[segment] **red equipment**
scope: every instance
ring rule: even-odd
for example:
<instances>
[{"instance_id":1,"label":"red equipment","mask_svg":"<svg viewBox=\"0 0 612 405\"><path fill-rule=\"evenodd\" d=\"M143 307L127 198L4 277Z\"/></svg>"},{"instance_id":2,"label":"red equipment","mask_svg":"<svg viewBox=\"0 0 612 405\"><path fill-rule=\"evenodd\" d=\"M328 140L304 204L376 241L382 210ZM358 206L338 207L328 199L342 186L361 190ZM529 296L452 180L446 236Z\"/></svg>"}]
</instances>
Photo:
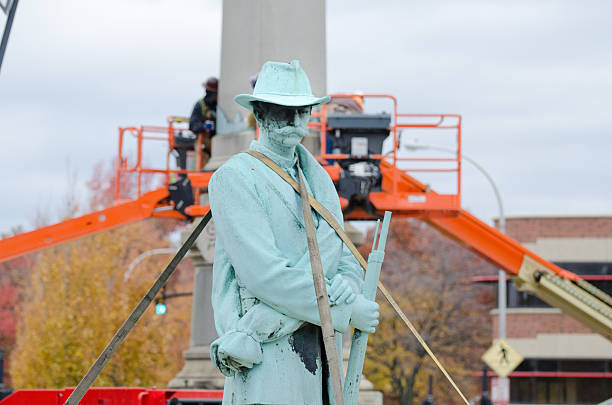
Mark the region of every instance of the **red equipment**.
<instances>
[{"instance_id":1,"label":"red equipment","mask_svg":"<svg viewBox=\"0 0 612 405\"><path fill-rule=\"evenodd\" d=\"M194 404L222 404L223 391L217 390L164 390L126 387L95 387L88 390L80 403L82 405L171 405ZM62 405L75 388L65 388L63 389L44 389L20 390L12 394L0 402L3 405L23 405L27 404L54 405Z\"/></svg>"}]
</instances>

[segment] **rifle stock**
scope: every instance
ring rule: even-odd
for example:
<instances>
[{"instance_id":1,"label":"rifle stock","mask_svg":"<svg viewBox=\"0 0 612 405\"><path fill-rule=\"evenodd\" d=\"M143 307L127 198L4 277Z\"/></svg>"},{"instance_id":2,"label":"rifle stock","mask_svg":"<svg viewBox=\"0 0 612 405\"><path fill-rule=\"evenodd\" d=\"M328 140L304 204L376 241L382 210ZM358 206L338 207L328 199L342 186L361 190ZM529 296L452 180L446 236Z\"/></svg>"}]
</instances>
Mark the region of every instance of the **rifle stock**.
<instances>
[{"instance_id":1,"label":"rifle stock","mask_svg":"<svg viewBox=\"0 0 612 405\"><path fill-rule=\"evenodd\" d=\"M369 334L360 330L355 329L353 334L351 347L344 387L343 391L344 395L344 400L346 405L356 405L357 403L360 383L366 351ZM368 263L362 293L366 299L375 300L377 286L384 257L384 252L391 215L390 211L386 211L383 220L382 228L377 243L377 236L380 223L378 220L373 239L372 251L368 258Z\"/></svg>"}]
</instances>

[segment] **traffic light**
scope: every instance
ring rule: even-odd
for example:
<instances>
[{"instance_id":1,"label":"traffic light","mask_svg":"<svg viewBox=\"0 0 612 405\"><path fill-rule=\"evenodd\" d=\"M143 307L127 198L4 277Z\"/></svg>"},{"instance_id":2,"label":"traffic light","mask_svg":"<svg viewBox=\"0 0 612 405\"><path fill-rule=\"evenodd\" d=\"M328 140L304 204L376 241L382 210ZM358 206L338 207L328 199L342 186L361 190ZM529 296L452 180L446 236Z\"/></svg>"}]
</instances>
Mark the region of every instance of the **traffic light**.
<instances>
[{"instance_id":1,"label":"traffic light","mask_svg":"<svg viewBox=\"0 0 612 405\"><path fill-rule=\"evenodd\" d=\"M167 307L163 299L159 299L159 297L156 301L155 310L156 314L160 315L164 315L166 313L167 309Z\"/></svg>"},{"instance_id":2,"label":"traffic light","mask_svg":"<svg viewBox=\"0 0 612 405\"><path fill-rule=\"evenodd\" d=\"M424 399L423 405L433 405L433 376L431 375L429 375L429 388L428 395L425 400Z\"/></svg>"},{"instance_id":3,"label":"traffic light","mask_svg":"<svg viewBox=\"0 0 612 405\"><path fill-rule=\"evenodd\" d=\"M155 311L157 315L164 315L167 311L167 306L165 302L168 299L187 296L193 296L192 292L187 292L165 293L165 286L162 290L160 297L155 298Z\"/></svg>"}]
</instances>

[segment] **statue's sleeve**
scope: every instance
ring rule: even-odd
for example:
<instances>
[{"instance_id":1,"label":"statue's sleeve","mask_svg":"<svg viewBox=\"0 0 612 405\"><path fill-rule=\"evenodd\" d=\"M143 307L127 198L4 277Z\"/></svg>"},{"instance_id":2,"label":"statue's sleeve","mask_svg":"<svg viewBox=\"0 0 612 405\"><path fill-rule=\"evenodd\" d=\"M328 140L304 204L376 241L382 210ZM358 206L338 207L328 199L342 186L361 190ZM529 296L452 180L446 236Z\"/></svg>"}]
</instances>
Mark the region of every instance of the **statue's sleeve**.
<instances>
[{"instance_id":1,"label":"statue's sleeve","mask_svg":"<svg viewBox=\"0 0 612 405\"><path fill-rule=\"evenodd\" d=\"M320 325L312 274L305 266L309 262L301 259L296 266L290 266L285 254L277 248L269 217L255 186L250 169L242 170L238 167L225 165L216 171L211 180L209 187L210 203L217 233L229 258L240 283L259 299L281 313L293 318ZM351 311L351 305L342 304L331 307L333 327L340 332L344 332L348 327ZM320 240L322 257L327 255L325 244L328 234L322 235Z\"/></svg>"}]
</instances>

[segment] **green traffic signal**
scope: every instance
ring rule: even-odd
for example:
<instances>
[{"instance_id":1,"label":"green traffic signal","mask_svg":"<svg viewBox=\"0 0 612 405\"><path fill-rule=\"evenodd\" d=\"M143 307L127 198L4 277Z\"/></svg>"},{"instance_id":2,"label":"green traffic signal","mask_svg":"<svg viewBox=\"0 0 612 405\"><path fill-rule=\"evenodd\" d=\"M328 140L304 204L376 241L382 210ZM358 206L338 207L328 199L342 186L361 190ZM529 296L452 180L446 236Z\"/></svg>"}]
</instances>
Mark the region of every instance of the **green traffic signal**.
<instances>
[{"instance_id":1,"label":"green traffic signal","mask_svg":"<svg viewBox=\"0 0 612 405\"><path fill-rule=\"evenodd\" d=\"M167 310L167 308L166 304L162 301L158 301L155 306L155 310L156 314L161 315L165 314Z\"/></svg>"}]
</instances>

